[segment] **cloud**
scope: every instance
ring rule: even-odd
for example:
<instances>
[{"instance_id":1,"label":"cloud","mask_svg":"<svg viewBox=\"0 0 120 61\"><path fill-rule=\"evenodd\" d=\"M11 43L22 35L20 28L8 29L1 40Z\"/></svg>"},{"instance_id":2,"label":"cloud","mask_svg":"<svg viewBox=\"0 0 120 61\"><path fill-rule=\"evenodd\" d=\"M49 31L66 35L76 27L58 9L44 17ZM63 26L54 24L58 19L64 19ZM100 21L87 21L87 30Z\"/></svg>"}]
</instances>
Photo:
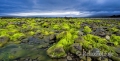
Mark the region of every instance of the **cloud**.
<instances>
[{"instance_id":1,"label":"cloud","mask_svg":"<svg viewBox=\"0 0 120 61\"><path fill-rule=\"evenodd\" d=\"M60 17L58 16L62 17L67 16L73 17L76 16L85 17L83 16L87 16L91 15L85 12L71 11L67 11L65 12L34 12L20 13L11 13L7 15L12 16L53 16Z\"/></svg>"},{"instance_id":2,"label":"cloud","mask_svg":"<svg viewBox=\"0 0 120 61\"><path fill-rule=\"evenodd\" d=\"M23 14L28 15L29 13L30 17L32 15L38 15L37 13L41 13L39 15L42 14L40 15L47 13L46 15L48 15L48 14L50 15L49 13L52 13L51 16L52 14L53 16L53 12L57 14L56 15L58 14L58 16L63 16L61 15L65 16L64 15L59 13L64 12L62 13L70 12L74 12L72 11L77 12L75 11L79 12L79 15L69 14L64 14L66 15L81 16L81 11L83 14L87 14L82 16L86 16L91 15L99 14L97 15L102 14L115 14L120 13L120 3L119 5L120 0L110 0L112 1L108 0L1 0L0 3L0 15L3 15L5 12L5 15L9 14L10 16L11 12L13 14L21 14L25 13ZM116 12L118 13L115 13Z\"/></svg>"}]
</instances>

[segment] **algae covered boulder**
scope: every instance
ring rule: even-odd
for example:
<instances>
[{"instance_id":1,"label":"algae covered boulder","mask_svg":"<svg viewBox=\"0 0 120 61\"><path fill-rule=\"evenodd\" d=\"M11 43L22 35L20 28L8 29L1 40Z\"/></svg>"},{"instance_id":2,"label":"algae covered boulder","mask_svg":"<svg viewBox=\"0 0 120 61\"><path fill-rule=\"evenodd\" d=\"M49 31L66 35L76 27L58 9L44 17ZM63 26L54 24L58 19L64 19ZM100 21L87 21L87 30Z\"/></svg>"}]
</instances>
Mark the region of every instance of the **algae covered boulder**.
<instances>
[{"instance_id":1,"label":"algae covered boulder","mask_svg":"<svg viewBox=\"0 0 120 61\"><path fill-rule=\"evenodd\" d=\"M57 35L57 40L58 38L59 42L55 44L47 50L47 53L50 57L55 58L59 58L67 56L66 55L66 50L67 52L70 48L70 44L71 46L74 42L73 38L72 37L73 35L68 31L64 32L61 32L61 33Z\"/></svg>"},{"instance_id":2,"label":"algae covered boulder","mask_svg":"<svg viewBox=\"0 0 120 61\"><path fill-rule=\"evenodd\" d=\"M82 46L78 43L75 43L71 45L71 50L70 48L71 53L75 53L74 54L77 52L82 50Z\"/></svg>"},{"instance_id":3,"label":"algae covered boulder","mask_svg":"<svg viewBox=\"0 0 120 61\"><path fill-rule=\"evenodd\" d=\"M0 36L0 47L6 44L9 40L9 38L5 36Z\"/></svg>"},{"instance_id":4,"label":"algae covered boulder","mask_svg":"<svg viewBox=\"0 0 120 61\"><path fill-rule=\"evenodd\" d=\"M51 47L47 50L47 54L52 58L59 58L67 56L64 50L62 45L55 45Z\"/></svg>"}]
</instances>

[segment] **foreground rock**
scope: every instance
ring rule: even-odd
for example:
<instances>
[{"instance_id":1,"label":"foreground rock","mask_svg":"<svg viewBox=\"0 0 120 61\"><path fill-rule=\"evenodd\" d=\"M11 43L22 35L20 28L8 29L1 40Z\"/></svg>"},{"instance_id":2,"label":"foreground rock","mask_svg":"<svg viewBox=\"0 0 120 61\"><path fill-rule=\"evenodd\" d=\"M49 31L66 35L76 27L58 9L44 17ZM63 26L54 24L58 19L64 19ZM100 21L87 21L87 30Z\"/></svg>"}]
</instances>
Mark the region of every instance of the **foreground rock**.
<instances>
[{"instance_id":1,"label":"foreground rock","mask_svg":"<svg viewBox=\"0 0 120 61\"><path fill-rule=\"evenodd\" d=\"M52 58L59 58L66 57L67 56L62 46L58 46L56 47L57 46L53 46L51 47L47 50L47 54Z\"/></svg>"},{"instance_id":2,"label":"foreground rock","mask_svg":"<svg viewBox=\"0 0 120 61\"><path fill-rule=\"evenodd\" d=\"M5 36L1 36L0 39L0 47L6 44L9 40L9 38Z\"/></svg>"}]
</instances>

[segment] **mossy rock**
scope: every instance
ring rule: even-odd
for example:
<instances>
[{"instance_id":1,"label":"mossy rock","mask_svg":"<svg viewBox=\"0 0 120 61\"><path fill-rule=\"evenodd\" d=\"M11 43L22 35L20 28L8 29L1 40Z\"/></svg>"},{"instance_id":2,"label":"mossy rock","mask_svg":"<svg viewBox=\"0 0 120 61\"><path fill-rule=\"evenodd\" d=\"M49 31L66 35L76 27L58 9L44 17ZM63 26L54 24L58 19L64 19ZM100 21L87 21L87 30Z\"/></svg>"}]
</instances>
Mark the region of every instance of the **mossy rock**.
<instances>
[{"instance_id":1,"label":"mossy rock","mask_svg":"<svg viewBox=\"0 0 120 61\"><path fill-rule=\"evenodd\" d=\"M5 36L0 36L0 47L4 46L9 40L9 38Z\"/></svg>"},{"instance_id":2,"label":"mossy rock","mask_svg":"<svg viewBox=\"0 0 120 61\"><path fill-rule=\"evenodd\" d=\"M75 53L78 51L82 51L82 47L79 43L76 43L72 44L70 49L71 53L77 54Z\"/></svg>"},{"instance_id":3,"label":"mossy rock","mask_svg":"<svg viewBox=\"0 0 120 61\"><path fill-rule=\"evenodd\" d=\"M55 45L51 47L47 50L47 54L52 58L61 58L67 56L67 55L64 50L63 45L56 45L58 46Z\"/></svg>"}]
</instances>

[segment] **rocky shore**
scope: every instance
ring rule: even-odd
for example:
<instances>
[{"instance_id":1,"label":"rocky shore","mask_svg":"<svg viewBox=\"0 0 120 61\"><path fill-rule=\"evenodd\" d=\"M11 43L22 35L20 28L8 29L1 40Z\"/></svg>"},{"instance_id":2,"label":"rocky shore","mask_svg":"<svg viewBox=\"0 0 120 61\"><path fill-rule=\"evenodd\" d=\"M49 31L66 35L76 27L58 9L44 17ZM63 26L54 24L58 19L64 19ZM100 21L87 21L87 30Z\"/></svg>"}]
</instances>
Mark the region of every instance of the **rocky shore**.
<instances>
[{"instance_id":1,"label":"rocky shore","mask_svg":"<svg viewBox=\"0 0 120 61\"><path fill-rule=\"evenodd\" d=\"M76 18L72 18L68 19L64 18L24 18L6 19L2 18L0 23L0 61L120 61L120 22L119 20L107 19L108 20L100 19L92 19Z\"/></svg>"}]
</instances>

